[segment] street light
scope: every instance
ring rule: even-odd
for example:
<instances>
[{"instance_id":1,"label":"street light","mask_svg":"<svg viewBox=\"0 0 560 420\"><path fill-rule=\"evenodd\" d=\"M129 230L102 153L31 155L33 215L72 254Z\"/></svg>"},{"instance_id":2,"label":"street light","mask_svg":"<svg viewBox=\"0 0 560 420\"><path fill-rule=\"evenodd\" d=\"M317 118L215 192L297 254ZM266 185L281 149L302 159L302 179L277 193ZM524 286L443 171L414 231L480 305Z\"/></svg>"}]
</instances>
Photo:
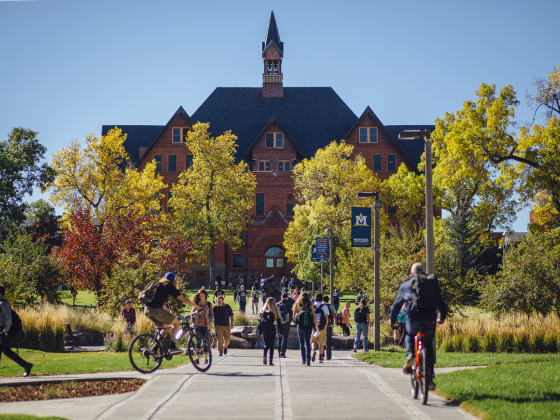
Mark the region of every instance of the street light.
<instances>
[{"instance_id":1,"label":"street light","mask_svg":"<svg viewBox=\"0 0 560 420\"><path fill-rule=\"evenodd\" d=\"M379 306L380 298L380 246L379 239L380 241L379 230L379 206L380 208L379 196L377 192L361 192L357 194L357 198L363 199L373 197L375 197L374 212L374 289L374 350L380 350L380 304Z\"/></svg>"},{"instance_id":2,"label":"street light","mask_svg":"<svg viewBox=\"0 0 560 420\"><path fill-rule=\"evenodd\" d=\"M434 261L434 244L433 221L433 199L432 176L432 159L430 135L431 135L430 130L425 129L423 130L406 130L398 134L399 140L410 140L423 137L425 138L425 197L426 233L426 270L427 274L435 274Z\"/></svg>"},{"instance_id":3,"label":"street light","mask_svg":"<svg viewBox=\"0 0 560 420\"><path fill-rule=\"evenodd\" d=\"M332 228L328 228L323 231L328 234L329 242L329 266L330 284L329 282L330 288L330 297L329 301L332 302L333 300L333 245ZM321 293L322 291L323 279L321 273Z\"/></svg>"}]
</instances>

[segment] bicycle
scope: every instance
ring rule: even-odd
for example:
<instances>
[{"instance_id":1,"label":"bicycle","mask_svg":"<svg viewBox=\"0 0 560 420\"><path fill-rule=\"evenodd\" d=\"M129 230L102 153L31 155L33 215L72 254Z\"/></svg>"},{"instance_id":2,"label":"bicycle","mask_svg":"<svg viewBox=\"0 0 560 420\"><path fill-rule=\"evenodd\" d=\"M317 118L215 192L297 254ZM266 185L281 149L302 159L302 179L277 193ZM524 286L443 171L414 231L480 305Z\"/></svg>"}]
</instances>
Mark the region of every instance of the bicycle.
<instances>
[{"instance_id":1,"label":"bicycle","mask_svg":"<svg viewBox=\"0 0 560 420\"><path fill-rule=\"evenodd\" d=\"M415 350L411 376L411 393L413 398L416 399L420 396L423 405L427 404L429 388L428 370L427 359L427 351L423 344L423 340L425 336L425 326L421 326L415 337Z\"/></svg>"},{"instance_id":2,"label":"bicycle","mask_svg":"<svg viewBox=\"0 0 560 420\"><path fill-rule=\"evenodd\" d=\"M153 334L146 333L137 335L132 341L129 347L129 359L133 367L138 371L142 373L151 373L157 370L161 366L163 359L170 360L177 354L172 354L163 340L167 330L173 327L157 327L157 325ZM193 366L198 370L202 372L208 371L212 362L212 357L211 346L208 340L195 332L191 324L192 315L178 317L181 322L181 327L186 335L188 332L187 348L182 350L182 355L188 355ZM200 359L208 357L208 364L200 364Z\"/></svg>"}]
</instances>

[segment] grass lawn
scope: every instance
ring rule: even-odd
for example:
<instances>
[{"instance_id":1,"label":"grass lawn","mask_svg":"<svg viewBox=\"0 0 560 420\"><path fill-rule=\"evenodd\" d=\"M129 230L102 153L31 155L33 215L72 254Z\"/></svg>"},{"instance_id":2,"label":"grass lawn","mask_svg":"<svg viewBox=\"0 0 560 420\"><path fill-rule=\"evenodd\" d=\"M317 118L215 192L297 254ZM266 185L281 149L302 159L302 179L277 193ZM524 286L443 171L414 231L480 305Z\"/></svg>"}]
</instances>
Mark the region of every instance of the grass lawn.
<instances>
[{"instance_id":1,"label":"grass lawn","mask_svg":"<svg viewBox=\"0 0 560 420\"><path fill-rule=\"evenodd\" d=\"M485 366L507 364L514 364L555 361L560 363L560 353L554 353L545 354L515 353L446 353L438 352L436 367L461 366ZM391 368L401 368L405 360L405 350L398 347L389 347L378 352L359 353L354 357L368 363Z\"/></svg>"},{"instance_id":2,"label":"grass lawn","mask_svg":"<svg viewBox=\"0 0 560 420\"><path fill-rule=\"evenodd\" d=\"M78 291L76 298L76 305L84 305L91 306L89 305L97 306L97 301L94 293L87 291ZM73 301L69 290L60 292L61 298L63 303L71 306Z\"/></svg>"},{"instance_id":3,"label":"grass lawn","mask_svg":"<svg viewBox=\"0 0 560 420\"><path fill-rule=\"evenodd\" d=\"M39 417L31 415L19 414L0 414L0 420L65 420L65 419L58 417Z\"/></svg>"},{"instance_id":4,"label":"grass lawn","mask_svg":"<svg viewBox=\"0 0 560 420\"><path fill-rule=\"evenodd\" d=\"M44 352L36 350L20 349L19 354L23 359L34 364L32 375L52 375L80 373L108 372L133 370L128 357L128 353L99 352L93 353L66 353ZM21 367L5 357L2 357L0 364L0 377L20 376L24 373ZM164 360L162 364L161 368L169 368L176 367L189 362L189 358L184 356L176 356L170 361Z\"/></svg>"},{"instance_id":5,"label":"grass lawn","mask_svg":"<svg viewBox=\"0 0 560 420\"><path fill-rule=\"evenodd\" d=\"M459 371L437 376L437 393L442 396L459 404L466 409L476 414L484 413L486 419L499 420L530 419L560 419L560 361L555 361L536 363L522 363L514 362L510 364L492 366L482 369Z\"/></svg>"}]
</instances>

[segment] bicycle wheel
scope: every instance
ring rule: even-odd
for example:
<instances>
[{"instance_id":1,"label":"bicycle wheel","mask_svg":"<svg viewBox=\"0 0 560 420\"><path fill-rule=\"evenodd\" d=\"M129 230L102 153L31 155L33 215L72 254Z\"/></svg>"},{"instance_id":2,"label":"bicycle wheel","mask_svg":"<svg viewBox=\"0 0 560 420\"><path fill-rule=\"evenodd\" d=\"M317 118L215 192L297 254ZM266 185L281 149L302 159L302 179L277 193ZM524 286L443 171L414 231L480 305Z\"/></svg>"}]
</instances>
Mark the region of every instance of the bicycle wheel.
<instances>
[{"instance_id":1,"label":"bicycle wheel","mask_svg":"<svg viewBox=\"0 0 560 420\"><path fill-rule=\"evenodd\" d=\"M132 365L136 370L142 373L152 373L160 367L163 357L163 351L159 342L154 339L153 335L147 334L140 334L133 339L129 347L129 358Z\"/></svg>"},{"instance_id":2,"label":"bicycle wheel","mask_svg":"<svg viewBox=\"0 0 560 420\"><path fill-rule=\"evenodd\" d=\"M416 359L414 359L414 362L412 368L412 373L410 374L411 386L411 394L414 400L418 398L419 388L419 384L417 380L416 379L417 366L416 365Z\"/></svg>"},{"instance_id":3,"label":"bicycle wheel","mask_svg":"<svg viewBox=\"0 0 560 420\"><path fill-rule=\"evenodd\" d=\"M198 334L190 334L188 340L187 351L192 364L196 369L202 372L206 372L210 368L212 361L212 354L210 344L207 339ZM208 363L204 363L207 358Z\"/></svg>"},{"instance_id":4,"label":"bicycle wheel","mask_svg":"<svg viewBox=\"0 0 560 420\"><path fill-rule=\"evenodd\" d=\"M427 362L427 353L426 349L422 349L420 355L420 378L419 382L420 394L420 398L423 405L427 404L428 396L429 389L428 388L429 381L427 377L428 373Z\"/></svg>"}]
</instances>

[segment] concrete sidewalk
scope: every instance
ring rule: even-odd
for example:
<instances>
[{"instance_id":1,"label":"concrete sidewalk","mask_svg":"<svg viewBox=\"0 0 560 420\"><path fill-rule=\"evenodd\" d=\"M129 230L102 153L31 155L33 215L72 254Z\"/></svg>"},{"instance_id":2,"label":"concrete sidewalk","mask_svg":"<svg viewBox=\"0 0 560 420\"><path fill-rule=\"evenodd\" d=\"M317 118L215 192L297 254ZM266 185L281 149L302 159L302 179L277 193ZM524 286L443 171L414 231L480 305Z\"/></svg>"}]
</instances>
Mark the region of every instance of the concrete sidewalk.
<instances>
[{"instance_id":1,"label":"concrete sidewalk","mask_svg":"<svg viewBox=\"0 0 560 420\"><path fill-rule=\"evenodd\" d=\"M288 351L286 360L275 357L275 366L262 365L262 350L249 350L231 349L227 357L215 357L213 366L206 374L199 373L190 365L157 372L151 376L140 375L150 380L136 393L106 396L59 400L0 404L0 413L22 413L81 420L108 419L167 419L202 418L253 419L427 419L458 419L473 418L462 410L430 393L428 406L422 406L420 402L411 398L409 380L400 370L377 367L352 359L350 351L334 351L332 360L323 364L316 362L310 367L302 366L299 351ZM111 377L139 377L135 372L114 372ZM68 379L87 376L98 378L110 373L86 375L68 375ZM0 386L8 381L0 379Z\"/></svg>"}]
</instances>

